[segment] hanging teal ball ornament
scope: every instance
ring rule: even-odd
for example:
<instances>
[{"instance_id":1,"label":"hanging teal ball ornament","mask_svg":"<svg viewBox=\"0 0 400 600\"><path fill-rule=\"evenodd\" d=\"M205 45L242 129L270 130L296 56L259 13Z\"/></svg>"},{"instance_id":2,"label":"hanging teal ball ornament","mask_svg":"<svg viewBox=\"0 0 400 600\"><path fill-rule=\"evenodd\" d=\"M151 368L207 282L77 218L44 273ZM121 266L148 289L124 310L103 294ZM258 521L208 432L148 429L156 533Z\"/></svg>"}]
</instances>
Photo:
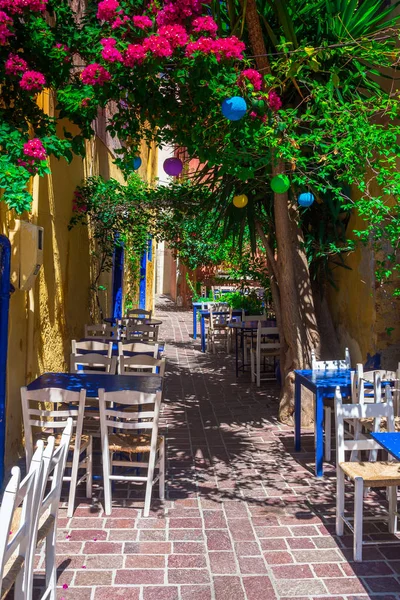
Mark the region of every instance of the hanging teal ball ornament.
<instances>
[{"instance_id":1,"label":"hanging teal ball ornament","mask_svg":"<svg viewBox=\"0 0 400 600\"><path fill-rule=\"evenodd\" d=\"M237 121L241 119L246 113L247 109L247 104L243 97L236 96L234 97L228 98L223 101L221 107L222 113L224 117L231 121Z\"/></svg>"},{"instance_id":2,"label":"hanging teal ball ornament","mask_svg":"<svg viewBox=\"0 0 400 600\"><path fill-rule=\"evenodd\" d=\"M133 168L134 170L138 170L140 167L142 163L141 157L137 156L133 158Z\"/></svg>"},{"instance_id":3,"label":"hanging teal ball ornament","mask_svg":"<svg viewBox=\"0 0 400 600\"><path fill-rule=\"evenodd\" d=\"M298 197L298 204L303 207L308 207L312 205L315 200L315 199L314 195L310 192L302 192Z\"/></svg>"},{"instance_id":4,"label":"hanging teal ball ornament","mask_svg":"<svg viewBox=\"0 0 400 600\"><path fill-rule=\"evenodd\" d=\"M284 174L281 174L274 176L271 181L271 187L274 192L280 194L284 193L289 190L290 185L290 181L288 176Z\"/></svg>"}]
</instances>

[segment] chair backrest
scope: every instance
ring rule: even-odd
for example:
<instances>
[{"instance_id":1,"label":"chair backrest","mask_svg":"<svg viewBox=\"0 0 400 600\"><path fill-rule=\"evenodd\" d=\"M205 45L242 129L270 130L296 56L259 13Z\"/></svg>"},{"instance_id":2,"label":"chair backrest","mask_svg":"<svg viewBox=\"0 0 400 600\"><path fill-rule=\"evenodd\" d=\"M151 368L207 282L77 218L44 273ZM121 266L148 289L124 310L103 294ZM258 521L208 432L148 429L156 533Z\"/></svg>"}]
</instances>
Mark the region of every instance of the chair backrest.
<instances>
[{"instance_id":1,"label":"chair backrest","mask_svg":"<svg viewBox=\"0 0 400 600\"><path fill-rule=\"evenodd\" d=\"M269 348L273 349L276 348L280 348L281 345L279 339L279 329L276 327L262 327L260 322L258 322L257 331L257 345L262 349Z\"/></svg>"},{"instance_id":2,"label":"chair backrest","mask_svg":"<svg viewBox=\"0 0 400 600\"><path fill-rule=\"evenodd\" d=\"M152 354L153 358L158 358L159 352L159 345L156 343L148 342L136 342L126 343L118 342L118 356L120 357L124 356L124 352L127 352L141 354Z\"/></svg>"},{"instance_id":3,"label":"chair backrest","mask_svg":"<svg viewBox=\"0 0 400 600\"><path fill-rule=\"evenodd\" d=\"M0 509L0 564L1 596L4 597L13 584L19 572L22 576L22 588L24 592L23 598L31 598L33 579L33 567L32 539L37 528L39 509L39 501L43 479L44 461L43 462L44 442L40 441L30 463L28 473L22 481L19 467L12 468L11 479L6 487ZM12 557L14 565L10 572L4 578L4 567ZM54 450L54 437L49 442L47 456Z\"/></svg>"},{"instance_id":4,"label":"chair backrest","mask_svg":"<svg viewBox=\"0 0 400 600\"><path fill-rule=\"evenodd\" d=\"M128 357L120 356L120 373L126 375L152 375L156 374L164 378L166 362L165 359L158 359L148 355L135 355L137 356Z\"/></svg>"},{"instance_id":5,"label":"chair backrest","mask_svg":"<svg viewBox=\"0 0 400 600\"><path fill-rule=\"evenodd\" d=\"M101 339L114 337L118 339L119 331L118 326L114 326L106 324L95 324L91 325L85 325L85 338L89 338L101 340Z\"/></svg>"},{"instance_id":6,"label":"chair backrest","mask_svg":"<svg viewBox=\"0 0 400 600\"><path fill-rule=\"evenodd\" d=\"M90 340L77 342L76 340L71 340L72 352L73 355L80 355L82 351L87 352L107 352L107 356L110 358L112 357L113 347L112 341L107 343L95 340Z\"/></svg>"},{"instance_id":7,"label":"chair backrest","mask_svg":"<svg viewBox=\"0 0 400 600\"><path fill-rule=\"evenodd\" d=\"M316 360L316 354L314 348L311 352L312 361L312 370L318 371L339 370L343 370L350 369L351 365L350 354L348 348L345 348L345 359L325 360Z\"/></svg>"},{"instance_id":8,"label":"chair backrest","mask_svg":"<svg viewBox=\"0 0 400 600\"><path fill-rule=\"evenodd\" d=\"M227 304L210 305L209 312L210 310L209 327L212 331L216 325L220 326L222 325L226 327L232 318L232 308ZM226 314L219 315L214 313L221 311L226 311Z\"/></svg>"},{"instance_id":9,"label":"chair backrest","mask_svg":"<svg viewBox=\"0 0 400 600\"><path fill-rule=\"evenodd\" d=\"M108 447L108 433L140 433L146 430L151 430L151 453L155 453L157 445L157 440L159 419L162 395L160 391L155 394L131 391L107 392L103 389L99 389L99 402L101 434L102 446L106 451ZM133 408L137 410L125 410ZM145 409L141 411L141 406Z\"/></svg>"},{"instance_id":10,"label":"chair backrest","mask_svg":"<svg viewBox=\"0 0 400 600\"><path fill-rule=\"evenodd\" d=\"M244 309L242 309L242 322L261 321L266 321L266 316L265 312L261 314L255 315L246 315Z\"/></svg>"},{"instance_id":11,"label":"chair backrest","mask_svg":"<svg viewBox=\"0 0 400 600\"><path fill-rule=\"evenodd\" d=\"M336 389L335 397L336 432L337 440L337 464L344 463L346 459L345 455L346 451L351 452L353 456L356 451L366 450L370 451L380 449L380 445L373 440L360 435L359 439L345 439L344 421L349 420L356 423L363 419L367 419L371 418L374 420L373 431L379 431L381 418L386 416L387 422L387 429L390 433L395 431L392 393L389 384L385 389L385 401L376 403L354 403L344 404L342 398L339 385Z\"/></svg>"},{"instance_id":12,"label":"chair backrest","mask_svg":"<svg viewBox=\"0 0 400 600\"><path fill-rule=\"evenodd\" d=\"M159 328L158 326L154 326L142 324L132 324L127 327L126 334L126 341L132 341L136 340L139 341L157 341Z\"/></svg>"},{"instance_id":13,"label":"chair backrest","mask_svg":"<svg viewBox=\"0 0 400 600\"><path fill-rule=\"evenodd\" d=\"M394 390L396 394L398 386L397 383L399 379L399 372L384 370L383 369L364 372L363 365L358 363L355 370L351 372L351 381L352 401L353 403L364 402L366 398L372 398L376 402L382 401L382 389L385 382L395 382ZM373 384L373 386L369 385L366 387L364 383Z\"/></svg>"},{"instance_id":14,"label":"chair backrest","mask_svg":"<svg viewBox=\"0 0 400 600\"><path fill-rule=\"evenodd\" d=\"M28 466L33 453L33 437L34 429L47 429L59 431L67 426L70 418L71 418L76 437L76 445L80 447L83 425L86 396L86 391L82 388L80 392L75 392L58 388L45 388L38 390L29 390L25 387L21 387L21 393L26 455Z\"/></svg>"},{"instance_id":15,"label":"chair backrest","mask_svg":"<svg viewBox=\"0 0 400 600\"><path fill-rule=\"evenodd\" d=\"M152 315L152 310L147 310L137 308L139 309L132 309L127 312L126 317L129 318L141 318L151 319Z\"/></svg>"},{"instance_id":16,"label":"chair backrest","mask_svg":"<svg viewBox=\"0 0 400 600\"><path fill-rule=\"evenodd\" d=\"M110 357L95 353L88 353L90 354L76 355L70 355L70 370L72 373L105 374L115 374L117 366L117 357Z\"/></svg>"}]
</instances>

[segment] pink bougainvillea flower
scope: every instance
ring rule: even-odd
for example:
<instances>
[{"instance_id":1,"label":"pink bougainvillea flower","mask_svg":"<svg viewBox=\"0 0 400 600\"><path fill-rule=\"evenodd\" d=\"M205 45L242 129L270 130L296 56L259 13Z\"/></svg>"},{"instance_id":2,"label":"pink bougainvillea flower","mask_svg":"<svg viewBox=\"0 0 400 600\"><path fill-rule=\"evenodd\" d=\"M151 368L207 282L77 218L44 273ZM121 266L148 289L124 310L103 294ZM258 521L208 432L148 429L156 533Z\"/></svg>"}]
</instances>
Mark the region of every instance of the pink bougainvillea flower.
<instances>
[{"instance_id":1,"label":"pink bougainvillea flower","mask_svg":"<svg viewBox=\"0 0 400 600\"><path fill-rule=\"evenodd\" d=\"M204 17L199 17L194 20L192 24L193 32L198 33L209 33L214 38L218 30L218 25L211 16L206 16Z\"/></svg>"},{"instance_id":2,"label":"pink bougainvillea flower","mask_svg":"<svg viewBox=\"0 0 400 600\"><path fill-rule=\"evenodd\" d=\"M123 25L128 21L130 20L128 16L126 15L124 15L121 19L121 16L117 16L117 17L112 24L111 29L113 30L117 29Z\"/></svg>"},{"instance_id":3,"label":"pink bougainvillea flower","mask_svg":"<svg viewBox=\"0 0 400 600\"><path fill-rule=\"evenodd\" d=\"M46 8L47 0L0 0L0 10L8 10L12 14L21 14L25 10L29 10L33 12L43 12Z\"/></svg>"},{"instance_id":4,"label":"pink bougainvillea flower","mask_svg":"<svg viewBox=\"0 0 400 600\"><path fill-rule=\"evenodd\" d=\"M71 538L71 535L69 534L67 534L66 537L67 540Z\"/></svg>"},{"instance_id":5,"label":"pink bougainvillea flower","mask_svg":"<svg viewBox=\"0 0 400 600\"><path fill-rule=\"evenodd\" d=\"M149 28L153 27L153 21L148 16L144 15L136 15L132 17L132 21L135 27L136 27L143 30Z\"/></svg>"},{"instance_id":6,"label":"pink bougainvillea flower","mask_svg":"<svg viewBox=\"0 0 400 600\"><path fill-rule=\"evenodd\" d=\"M167 39L162 36L153 35L144 39L143 43L143 47L146 52L150 52L155 56L161 58L170 57L173 53L173 49L170 43Z\"/></svg>"},{"instance_id":7,"label":"pink bougainvillea flower","mask_svg":"<svg viewBox=\"0 0 400 600\"><path fill-rule=\"evenodd\" d=\"M70 49L66 44L56 43L54 47L59 50L63 50L61 51L68 53L70 52Z\"/></svg>"},{"instance_id":8,"label":"pink bougainvillea flower","mask_svg":"<svg viewBox=\"0 0 400 600\"><path fill-rule=\"evenodd\" d=\"M38 138L33 138L24 144L23 149L24 154L37 160L45 160L47 156L46 151L40 139Z\"/></svg>"},{"instance_id":9,"label":"pink bougainvillea flower","mask_svg":"<svg viewBox=\"0 0 400 600\"><path fill-rule=\"evenodd\" d=\"M276 90L271 90L268 95L268 102L270 109L274 111L278 111L282 106L282 103L281 99L275 91Z\"/></svg>"},{"instance_id":10,"label":"pink bougainvillea flower","mask_svg":"<svg viewBox=\"0 0 400 600\"><path fill-rule=\"evenodd\" d=\"M117 50L116 45L116 40L113 38L103 38L100 43L104 47L101 54L104 60L111 63L116 62L122 62L123 58L121 53Z\"/></svg>"},{"instance_id":11,"label":"pink bougainvillea flower","mask_svg":"<svg viewBox=\"0 0 400 600\"><path fill-rule=\"evenodd\" d=\"M17 55L10 53L5 63L5 71L7 75L16 75L24 72L28 70L28 65L26 61Z\"/></svg>"},{"instance_id":12,"label":"pink bougainvillea flower","mask_svg":"<svg viewBox=\"0 0 400 600\"><path fill-rule=\"evenodd\" d=\"M8 38L14 35L9 28L13 24L13 20L4 12L0 10L0 46L5 46L8 42Z\"/></svg>"},{"instance_id":13,"label":"pink bougainvillea flower","mask_svg":"<svg viewBox=\"0 0 400 600\"><path fill-rule=\"evenodd\" d=\"M235 36L224 38L220 38L214 42L214 52L218 60L221 60L222 58L243 59L243 53L245 49L245 44L241 41Z\"/></svg>"},{"instance_id":14,"label":"pink bougainvillea flower","mask_svg":"<svg viewBox=\"0 0 400 600\"><path fill-rule=\"evenodd\" d=\"M262 76L259 72L254 69L246 69L240 73L239 78L239 83L249 83L253 85L254 91L260 91L262 87Z\"/></svg>"},{"instance_id":15,"label":"pink bougainvillea flower","mask_svg":"<svg viewBox=\"0 0 400 600\"><path fill-rule=\"evenodd\" d=\"M124 65L128 67L132 67L137 64L141 64L146 56L146 51L141 44L130 44L127 48L124 55Z\"/></svg>"},{"instance_id":16,"label":"pink bougainvillea flower","mask_svg":"<svg viewBox=\"0 0 400 600\"><path fill-rule=\"evenodd\" d=\"M27 91L32 91L37 92L42 90L46 83L45 78L42 73L33 70L29 70L24 72L20 81L19 84L21 88Z\"/></svg>"},{"instance_id":17,"label":"pink bougainvillea flower","mask_svg":"<svg viewBox=\"0 0 400 600\"><path fill-rule=\"evenodd\" d=\"M97 15L97 19L109 22L113 20L117 15L117 11L120 5L117 0L102 0L98 5Z\"/></svg>"},{"instance_id":18,"label":"pink bougainvillea flower","mask_svg":"<svg viewBox=\"0 0 400 600\"><path fill-rule=\"evenodd\" d=\"M68 584L64 583L62 587L64 590L68 589L69 585L68 587Z\"/></svg>"},{"instance_id":19,"label":"pink bougainvillea flower","mask_svg":"<svg viewBox=\"0 0 400 600\"><path fill-rule=\"evenodd\" d=\"M91 98L89 97L84 98L81 102L81 106L84 107L88 106L91 100Z\"/></svg>"},{"instance_id":20,"label":"pink bougainvillea flower","mask_svg":"<svg viewBox=\"0 0 400 600\"><path fill-rule=\"evenodd\" d=\"M186 50L186 56L191 56L197 52L208 55L214 52L214 41L210 38L204 37L200 37L197 41L188 43Z\"/></svg>"},{"instance_id":21,"label":"pink bougainvillea flower","mask_svg":"<svg viewBox=\"0 0 400 600\"><path fill-rule=\"evenodd\" d=\"M185 28L182 25L176 24L174 25L167 25L160 27L159 32L158 30L159 35L167 39L173 48L184 46L188 43L189 37Z\"/></svg>"},{"instance_id":22,"label":"pink bougainvillea flower","mask_svg":"<svg viewBox=\"0 0 400 600\"><path fill-rule=\"evenodd\" d=\"M202 9L202 0L174 0L174 2L169 1L165 3L163 9L159 11L156 18L157 24L160 27L164 25L182 23L189 18L194 18L201 15Z\"/></svg>"},{"instance_id":23,"label":"pink bougainvillea flower","mask_svg":"<svg viewBox=\"0 0 400 600\"><path fill-rule=\"evenodd\" d=\"M87 568L86 565L83 565L82 568L85 569Z\"/></svg>"},{"instance_id":24,"label":"pink bougainvillea flower","mask_svg":"<svg viewBox=\"0 0 400 600\"><path fill-rule=\"evenodd\" d=\"M84 84L89 85L97 85L102 86L111 79L111 75L104 67L97 63L92 63L83 69L81 74L81 78Z\"/></svg>"}]
</instances>

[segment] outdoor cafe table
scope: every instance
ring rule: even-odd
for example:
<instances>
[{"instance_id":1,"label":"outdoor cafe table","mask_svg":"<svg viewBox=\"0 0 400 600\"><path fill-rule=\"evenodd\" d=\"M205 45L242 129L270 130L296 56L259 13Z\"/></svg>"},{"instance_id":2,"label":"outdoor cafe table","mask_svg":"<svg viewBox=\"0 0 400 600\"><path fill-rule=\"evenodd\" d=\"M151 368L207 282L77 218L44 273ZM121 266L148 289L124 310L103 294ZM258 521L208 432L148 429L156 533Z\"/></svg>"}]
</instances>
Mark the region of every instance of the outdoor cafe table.
<instances>
[{"instance_id":1,"label":"outdoor cafe table","mask_svg":"<svg viewBox=\"0 0 400 600\"><path fill-rule=\"evenodd\" d=\"M86 394L88 398L98 398L98 390L103 388L107 392L114 392L126 390L135 391L152 394L162 390L162 378L156 375L152 376L141 377L122 375L100 374L60 373L51 373L43 374L33 381L27 386L28 390L37 390L47 388L59 388L71 391L78 392L82 389L86 389Z\"/></svg>"},{"instance_id":2,"label":"outdoor cafe table","mask_svg":"<svg viewBox=\"0 0 400 600\"><path fill-rule=\"evenodd\" d=\"M344 369L342 370L325 370L321 371L303 370L295 370L295 431L294 435L295 447L295 451L299 452L301 449L301 386L303 386L311 391L315 396L315 452L316 474L319 477L323 475L323 432L324 410L323 399L327 397L334 397L336 387L339 386L342 396L351 396L351 369Z\"/></svg>"},{"instance_id":3,"label":"outdoor cafe table","mask_svg":"<svg viewBox=\"0 0 400 600\"><path fill-rule=\"evenodd\" d=\"M200 310L199 313L201 316L201 351L204 352L206 351L206 341L205 320L210 317L210 310ZM213 315L222 316L227 316L231 313L227 310L223 310L219 311L217 310L213 310ZM231 311L233 317L242 315L242 309L235 309Z\"/></svg>"},{"instance_id":4,"label":"outdoor cafe table","mask_svg":"<svg viewBox=\"0 0 400 600\"><path fill-rule=\"evenodd\" d=\"M369 435L377 442L390 454L395 458L400 461L400 432L373 432Z\"/></svg>"},{"instance_id":5,"label":"outdoor cafe table","mask_svg":"<svg viewBox=\"0 0 400 600\"><path fill-rule=\"evenodd\" d=\"M210 304L215 304L215 300L209 299L204 299L197 302L192 302L193 312L193 339L197 339L197 312L200 310L208 309Z\"/></svg>"},{"instance_id":6,"label":"outdoor cafe table","mask_svg":"<svg viewBox=\"0 0 400 600\"><path fill-rule=\"evenodd\" d=\"M264 321L245 321L233 322L229 323L229 327L235 330L235 344L236 378L239 374L239 370L245 370L246 366L250 366L244 362L244 340L245 334L251 334L251 340L256 333L260 322L262 328L267 327L276 327L276 320L266 320ZM242 364L239 368L239 334L241 337L241 341L240 345L242 349Z\"/></svg>"}]
</instances>

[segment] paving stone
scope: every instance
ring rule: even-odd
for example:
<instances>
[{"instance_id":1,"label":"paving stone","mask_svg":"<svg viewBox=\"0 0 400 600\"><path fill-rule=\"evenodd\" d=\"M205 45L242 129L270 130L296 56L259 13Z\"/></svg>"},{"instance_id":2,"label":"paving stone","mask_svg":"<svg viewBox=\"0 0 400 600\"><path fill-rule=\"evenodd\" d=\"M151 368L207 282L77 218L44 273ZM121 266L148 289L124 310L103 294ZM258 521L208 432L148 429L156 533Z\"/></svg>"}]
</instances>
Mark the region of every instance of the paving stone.
<instances>
[{"instance_id":1,"label":"paving stone","mask_svg":"<svg viewBox=\"0 0 400 600\"><path fill-rule=\"evenodd\" d=\"M241 579L238 577L224 576L226 577L215 577L214 580L215 600L245 600L245 596L243 591Z\"/></svg>"},{"instance_id":2,"label":"paving stone","mask_svg":"<svg viewBox=\"0 0 400 600\"><path fill-rule=\"evenodd\" d=\"M140 588L132 588L110 587L101 587L95 589L94 600L110 600L116 598L120 600L139 600ZM74 600L75 600L75 595L73 596ZM74 591L75 594L75 588Z\"/></svg>"},{"instance_id":3,"label":"paving stone","mask_svg":"<svg viewBox=\"0 0 400 600\"><path fill-rule=\"evenodd\" d=\"M211 571L214 574L233 574L237 572L237 566L235 560L235 554L232 552L209 552L208 555L210 563Z\"/></svg>"},{"instance_id":4,"label":"paving stone","mask_svg":"<svg viewBox=\"0 0 400 600\"><path fill-rule=\"evenodd\" d=\"M147 586L143 588L143 600L179 600L179 588L175 586L165 586L161 587L155 586Z\"/></svg>"},{"instance_id":5,"label":"paving stone","mask_svg":"<svg viewBox=\"0 0 400 600\"><path fill-rule=\"evenodd\" d=\"M131 584L135 585L148 584L164 584L164 570L158 569L149 569L145 570L141 569L124 569L122 570L117 570L115 578L115 585L124 584Z\"/></svg>"}]
</instances>

